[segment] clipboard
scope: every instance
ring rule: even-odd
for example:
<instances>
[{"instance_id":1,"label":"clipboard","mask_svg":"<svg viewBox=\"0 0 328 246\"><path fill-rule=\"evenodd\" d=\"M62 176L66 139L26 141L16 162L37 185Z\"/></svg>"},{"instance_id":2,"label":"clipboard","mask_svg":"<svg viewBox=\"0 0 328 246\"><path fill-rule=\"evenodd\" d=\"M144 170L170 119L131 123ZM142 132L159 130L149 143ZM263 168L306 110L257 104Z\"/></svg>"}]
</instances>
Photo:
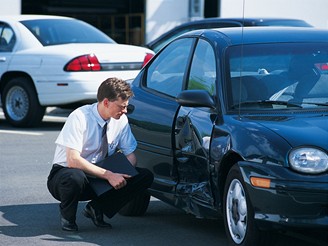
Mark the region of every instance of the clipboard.
<instances>
[{"instance_id":1,"label":"clipboard","mask_svg":"<svg viewBox=\"0 0 328 246\"><path fill-rule=\"evenodd\" d=\"M122 152L117 152L112 155L99 162L98 162L94 164L98 166L116 173L128 174L132 177L136 176L139 173ZM98 196L99 196L113 188L108 181L100 178L90 177L88 177L89 183L92 188Z\"/></svg>"}]
</instances>

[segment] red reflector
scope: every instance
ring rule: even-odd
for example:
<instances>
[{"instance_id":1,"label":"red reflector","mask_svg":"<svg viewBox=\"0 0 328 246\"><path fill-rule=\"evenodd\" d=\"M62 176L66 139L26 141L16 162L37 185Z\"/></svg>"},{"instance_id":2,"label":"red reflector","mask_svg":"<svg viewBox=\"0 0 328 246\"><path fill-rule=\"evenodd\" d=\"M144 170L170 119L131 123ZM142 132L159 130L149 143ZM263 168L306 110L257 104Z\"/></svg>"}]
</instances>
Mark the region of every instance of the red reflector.
<instances>
[{"instance_id":1,"label":"red reflector","mask_svg":"<svg viewBox=\"0 0 328 246\"><path fill-rule=\"evenodd\" d=\"M323 64L321 67L322 70L328 70L328 64Z\"/></svg>"},{"instance_id":2,"label":"red reflector","mask_svg":"<svg viewBox=\"0 0 328 246\"><path fill-rule=\"evenodd\" d=\"M80 63L78 59L76 59L72 60L69 64L67 64L64 70L67 71L77 71L81 70L81 68Z\"/></svg>"},{"instance_id":3,"label":"red reflector","mask_svg":"<svg viewBox=\"0 0 328 246\"><path fill-rule=\"evenodd\" d=\"M101 67L99 62L96 56L94 55L89 55L88 58L91 65L91 69L94 71L98 71L101 70Z\"/></svg>"},{"instance_id":4,"label":"red reflector","mask_svg":"<svg viewBox=\"0 0 328 246\"><path fill-rule=\"evenodd\" d=\"M83 70L87 71L91 70L90 64L87 56L81 56L83 57L79 57L78 59L81 65L82 69Z\"/></svg>"},{"instance_id":5,"label":"red reflector","mask_svg":"<svg viewBox=\"0 0 328 246\"><path fill-rule=\"evenodd\" d=\"M65 71L99 71L101 70L101 66L96 56L92 54L88 54L90 55L85 55L78 57L75 58L68 63L64 68Z\"/></svg>"},{"instance_id":6,"label":"red reflector","mask_svg":"<svg viewBox=\"0 0 328 246\"><path fill-rule=\"evenodd\" d=\"M149 53L147 53L144 59L142 66L143 67L149 62L154 55Z\"/></svg>"},{"instance_id":7,"label":"red reflector","mask_svg":"<svg viewBox=\"0 0 328 246\"><path fill-rule=\"evenodd\" d=\"M319 63L315 64L318 69L323 71L327 71L328 69L328 64L326 63Z\"/></svg>"}]
</instances>

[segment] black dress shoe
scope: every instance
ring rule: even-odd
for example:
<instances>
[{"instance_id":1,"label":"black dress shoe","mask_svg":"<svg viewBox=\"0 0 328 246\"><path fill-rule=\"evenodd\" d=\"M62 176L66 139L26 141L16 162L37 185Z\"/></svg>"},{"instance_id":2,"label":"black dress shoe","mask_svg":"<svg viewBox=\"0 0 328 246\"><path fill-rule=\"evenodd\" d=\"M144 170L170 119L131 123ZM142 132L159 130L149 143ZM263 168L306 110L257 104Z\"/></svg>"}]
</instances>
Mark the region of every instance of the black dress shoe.
<instances>
[{"instance_id":1,"label":"black dress shoe","mask_svg":"<svg viewBox=\"0 0 328 246\"><path fill-rule=\"evenodd\" d=\"M99 227L103 227L112 228L111 224L108 223L103 220L103 213L100 211L95 209L88 203L83 211L84 216L91 219L96 226Z\"/></svg>"},{"instance_id":2,"label":"black dress shoe","mask_svg":"<svg viewBox=\"0 0 328 246\"><path fill-rule=\"evenodd\" d=\"M71 222L62 217L61 216L61 220L62 230L67 231L78 231L78 227L76 223L74 222L76 221Z\"/></svg>"}]
</instances>

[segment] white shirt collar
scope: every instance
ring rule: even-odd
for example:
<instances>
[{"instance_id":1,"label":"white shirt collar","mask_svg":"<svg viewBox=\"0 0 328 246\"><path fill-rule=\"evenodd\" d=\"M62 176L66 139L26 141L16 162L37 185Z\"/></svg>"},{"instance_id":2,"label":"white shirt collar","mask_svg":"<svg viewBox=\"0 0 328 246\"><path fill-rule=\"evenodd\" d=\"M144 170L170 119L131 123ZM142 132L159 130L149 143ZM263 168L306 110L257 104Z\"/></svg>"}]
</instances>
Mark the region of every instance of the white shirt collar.
<instances>
[{"instance_id":1,"label":"white shirt collar","mask_svg":"<svg viewBox=\"0 0 328 246\"><path fill-rule=\"evenodd\" d=\"M96 120L100 126L102 129L107 121L108 124L110 120L110 119L106 121L100 116L98 109L98 103L94 103L92 106L92 112L94 115Z\"/></svg>"}]
</instances>

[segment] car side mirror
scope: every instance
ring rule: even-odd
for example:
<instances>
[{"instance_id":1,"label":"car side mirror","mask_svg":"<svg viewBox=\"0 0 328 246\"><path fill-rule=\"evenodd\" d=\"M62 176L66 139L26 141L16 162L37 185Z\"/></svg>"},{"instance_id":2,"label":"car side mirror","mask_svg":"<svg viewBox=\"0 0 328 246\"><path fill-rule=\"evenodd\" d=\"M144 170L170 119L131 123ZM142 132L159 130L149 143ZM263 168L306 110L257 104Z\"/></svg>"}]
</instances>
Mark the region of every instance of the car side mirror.
<instances>
[{"instance_id":1,"label":"car side mirror","mask_svg":"<svg viewBox=\"0 0 328 246\"><path fill-rule=\"evenodd\" d=\"M133 113L133 112L135 108L135 106L131 104L130 103L127 107L127 114L129 114Z\"/></svg>"},{"instance_id":2,"label":"car side mirror","mask_svg":"<svg viewBox=\"0 0 328 246\"><path fill-rule=\"evenodd\" d=\"M177 96L176 100L181 106L194 107L202 107L215 108L215 103L212 97L207 91L203 90L184 90Z\"/></svg>"}]
</instances>

